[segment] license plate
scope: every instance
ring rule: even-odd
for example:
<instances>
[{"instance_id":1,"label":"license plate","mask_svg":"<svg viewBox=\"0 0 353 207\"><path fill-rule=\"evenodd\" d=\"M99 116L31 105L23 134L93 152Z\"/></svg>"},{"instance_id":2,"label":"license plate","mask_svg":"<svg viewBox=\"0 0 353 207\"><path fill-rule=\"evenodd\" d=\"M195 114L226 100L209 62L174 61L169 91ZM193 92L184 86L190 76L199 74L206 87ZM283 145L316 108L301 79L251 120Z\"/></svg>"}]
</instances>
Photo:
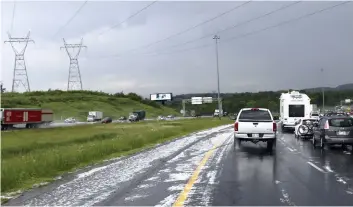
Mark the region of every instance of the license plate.
<instances>
[{"instance_id":1,"label":"license plate","mask_svg":"<svg viewBox=\"0 0 353 207\"><path fill-rule=\"evenodd\" d=\"M348 135L348 132L344 131L339 131L338 130L337 135Z\"/></svg>"},{"instance_id":2,"label":"license plate","mask_svg":"<svg viewBox=\"0 0 353 207\"><path fill-rule=\"evenodd\" d=\"M252 134L252 137L259 137L259 134Z\"/></svg>"}]
</instances>

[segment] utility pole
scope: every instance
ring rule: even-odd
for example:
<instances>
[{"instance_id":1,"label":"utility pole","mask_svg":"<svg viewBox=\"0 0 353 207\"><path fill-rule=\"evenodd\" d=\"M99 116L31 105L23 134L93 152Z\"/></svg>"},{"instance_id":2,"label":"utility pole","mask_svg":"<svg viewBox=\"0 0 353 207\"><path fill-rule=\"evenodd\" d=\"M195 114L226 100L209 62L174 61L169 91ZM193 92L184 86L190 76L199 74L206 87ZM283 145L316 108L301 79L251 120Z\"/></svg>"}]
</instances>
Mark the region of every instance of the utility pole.
<instances>
[{"instance_id":1,"label":"utility pole","mask_svg":"<svg viewBox=\"0 0 353 207\"><path fill-rule=\"evenodd\" d=\"M0 86L1 90L0 89L1 93L4 93L5 92L5 88L3 88L3 84L4 83L0 82Z\"/></svg>"},{"instance_id":2,"label":"utility pole","mask_svg":"<svg viewBox=\"0 0 353 207\"><path fill-rule=\"evenodd\" d=\"M4 41L4 43L10 43L12 47L15 54L15 62L14 66L13 75L12 92L18 92L19 87L22 85L26 92L30 92L30 86L24 56L27 46L29 42L34 42L33 40L29 38L30 34L30 32L28 32L27 36L24 38L13 38L9 32L8 35L9 39L8 41ZM20 43L18 44L24 43L24 47L20 51L16 49L14 43Z\"/></svg>"},{"instance_id":3,"label":"utility pole","mask_svg":"<svg viewBox=\"0 0 353 207\"><path fill-rule=\"evenodd\" d=\"M82 83L81 75L79 67L78 58L79 55L82 47L88 48L87 47L82 45L83 44L83 40L82 38L80 44L67 44L64 38L63 37L64 45L64 46L59 48L61 49L65 48L70 59L69 73L68 80L67 90L83 90ZM69 51L69 49L72 49L73 53L72 55ZM78 49L75 54L75 49Z\"/></svg>"},{"instance_id":4,"label":"utility pole","mask_svg":"<svg viewBox=\"0 0 353 207\"><path fill-rule=\"evenodd\" d=\"M218 106L219 114L219 118L220 120L223 115L223 112L221 104L220 93L220 88L219 71L219 66L218 49L218 41L220 38L220 37L216 35L212 38L215 40L216 46L216 56L217 72L217 78L218 94L217 98L218 100Z\"/></svg>"},{"instance_id":5,"label":"utility pole","mask_svg":"<svg viewBox=\"0 0 353 207\"><path fill-rule=\"evenodd\" d=\"M322 96L323 108L322 106L323 110L323 114L324 113L325 107L325 98L324 100L325 95L324 86L322 88ZM325 84L324 75L324 70L325 69L321 68L322 76L324 81L323 81Z\"/></svg>"}]
</instances>

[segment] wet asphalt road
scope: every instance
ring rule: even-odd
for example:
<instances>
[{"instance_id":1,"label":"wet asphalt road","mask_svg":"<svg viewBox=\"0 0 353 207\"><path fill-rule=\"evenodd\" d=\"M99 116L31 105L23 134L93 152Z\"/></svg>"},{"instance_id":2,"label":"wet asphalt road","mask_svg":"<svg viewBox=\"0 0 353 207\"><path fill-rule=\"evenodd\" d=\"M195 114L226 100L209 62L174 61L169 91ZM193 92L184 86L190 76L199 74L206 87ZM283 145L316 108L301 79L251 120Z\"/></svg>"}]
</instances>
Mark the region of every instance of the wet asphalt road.
<instances>
[{"instance_id":1,"label":"wet asphalt road","mask_svg":"<svg viewBox=\"0 0 353 207\"><path fill-rule=\"evenodd\" d=\"M184 205L212 205L219 206L242 205L318 205L344 205L348 206L353 204L353 154L351 148L347 149L336 148L314 149L309 141L295 139L293 134L278 133L277 147L273 153L268 152L264 144L243 143L240 147L233 147L233 138L232 127L228 126L198 133L125 159L117 160L108 165L76 173L39 190L35 190L11 201L9 205L87 205L162 206L171 206L177 202Z\"/></svg>"}]
</instances>

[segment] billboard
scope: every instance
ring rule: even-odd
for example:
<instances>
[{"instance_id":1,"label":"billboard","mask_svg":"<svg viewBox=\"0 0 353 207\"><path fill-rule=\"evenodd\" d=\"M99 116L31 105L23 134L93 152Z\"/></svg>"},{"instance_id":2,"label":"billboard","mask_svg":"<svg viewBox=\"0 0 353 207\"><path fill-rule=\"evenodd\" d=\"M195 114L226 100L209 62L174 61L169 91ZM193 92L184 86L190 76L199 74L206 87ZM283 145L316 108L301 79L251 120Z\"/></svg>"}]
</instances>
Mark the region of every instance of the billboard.
<instances>
[{"instance_id":1,"label":"billboard","mask_svg":"<svg viewBox=\"0 0 353 207\"><path fill-rule=\"evenodd\" d=\"M155 101L168 101L172 100L172 93L159 93L155 94L151 94L150 96L150 100Z\"/></svg>"}]
</instances>

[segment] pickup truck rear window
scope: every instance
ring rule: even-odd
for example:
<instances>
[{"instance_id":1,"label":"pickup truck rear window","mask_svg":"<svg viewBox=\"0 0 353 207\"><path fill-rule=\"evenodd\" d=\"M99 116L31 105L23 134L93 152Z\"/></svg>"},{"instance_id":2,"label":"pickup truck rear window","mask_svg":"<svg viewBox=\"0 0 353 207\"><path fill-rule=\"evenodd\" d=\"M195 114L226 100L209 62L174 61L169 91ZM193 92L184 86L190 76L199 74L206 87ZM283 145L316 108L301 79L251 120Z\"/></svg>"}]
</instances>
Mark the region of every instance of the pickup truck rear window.
<instances>
[{"instance_id":1,"label":"pickup truck rear window","mask_svg":"<svg viewBox=\"0 0 353 207\"><path fill-rule=\"evenodd\" d=\"M329 125L335 127L353 127L353 118L339 118L335 119L329 119Z\"/></svg>"},{"instance_id":2,"label":"pickup truck rear window","mask_svg":"<svg viewBox=\"0 0 353 207\"><path fill-rule=\"evenodd\" d=\"M269 112L264 110L243 110L239 116L239 121L246 122L254 122L258 121L265 122L272 122L272 120L271 116Z\"/></svg>"}]
</instances>

